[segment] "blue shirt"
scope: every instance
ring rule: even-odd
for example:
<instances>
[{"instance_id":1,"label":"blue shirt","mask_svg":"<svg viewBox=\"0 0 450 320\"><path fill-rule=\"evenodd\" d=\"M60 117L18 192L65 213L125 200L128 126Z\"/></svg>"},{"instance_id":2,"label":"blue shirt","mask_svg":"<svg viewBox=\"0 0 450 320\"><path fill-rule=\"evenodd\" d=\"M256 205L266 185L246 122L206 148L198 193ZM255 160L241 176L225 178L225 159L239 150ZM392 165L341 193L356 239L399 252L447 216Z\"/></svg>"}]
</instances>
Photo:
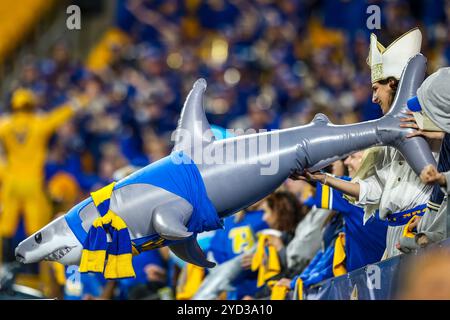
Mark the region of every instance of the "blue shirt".
<instances>
[{"instance_id":1,"label":"blue shirt","mask_svg":"<svg viewBox=\"0 0 450 320\"><path fill-rule=\"evenodd\" d=\"M437 168L439 172L445 172L450 171L450 134L446 133L442 142L439 157L438 166ZM428 206L432 209L437 211L442 203L445 195L442 191L440 185L436 184L433 189L432 194L428 203Z\"/></svg>"},{"instance_id":2,"label":"blue shirt","mask_svg":"<svg viewBox=\"0 0 450 320\"><path fill-rule=\"evenodd\" d=\"M243 253L252 247L256 242L256 233L261 230L269 227L262 219L264 211L254 211L246 212L244 216L240 221L235 221L235 216L228 217L224 219L224 229L220 230L217 230L211 241L211 245L210 250L213 254L215 261L220 264L233 258Z\"/></svg>"},{"instance_id":3,"label":"blue shirt","mask_svg":"<svg viewBox=\"0 0 450 320\"><path fill-rule=\"evenodd\" d=\"M327 225L323 233L322 245L322 249L317 252L315 256L301 274L295 277L291 282L291 289L294 289L295 283L299 277L302 279L304 287L308 287L334 276L333 271L333 262L335 247L335 242L339 233L343 231L342 218L340 215L335 215Z\"/></svg>"},{"instance_id":4,"label":"blue shirt","mask_svg":"<svg viewBox=\"0 0 450 320\"><path fill-rule=\"evenodd\" d=\"M336 211L343 215L344 223L344 230L346 238L345 244L346 258L346 268L349 272L369 264L379 262L385 250L386 244L387 223L377 218L371 218L364 226L363 221L364 213L363 209L350 203L347 199L344 198L343 193L330 187L318 183L316 189L316 205L322 208ZM350 178L344 177L345 181Z\"/></svg>"},{"instance_id":5,"label":"blue shirt","mask_svg":"<svg viewBox=\"0 0 450 320\"><path fill-rule=\"evenodd\" d=\"M224 230L217 230L211 241L210 251L213 255L215 260L219 264L223 263L245 252L256 244L256 233L261 230L269 227L262 219L264 211L254 211L246 212L243 218L239 221L235 221L235 217L228 217L224 219ZM235 291L228 292L227 299L234 300L240 299L246 295L251 295L255 294L257 290L256 281L256 273L249 271L243 271L239 277L232 282L232 286L235 287Z\"/></svg>"},{"instance_id":6,"label":"blue shirt","mask_svg":"<svg viewBox=\"0 0 450 320\"><path fill-rule=\"evenodd\" d=\"M79 267L75 265L65 266L65 270L66 282L64 288L64 300L82 300L85 295L89 294L95 297L99 297L102 293L107 281L102 274L98 273L80 273L78 270Z\"/></svg>"}]
</instances>

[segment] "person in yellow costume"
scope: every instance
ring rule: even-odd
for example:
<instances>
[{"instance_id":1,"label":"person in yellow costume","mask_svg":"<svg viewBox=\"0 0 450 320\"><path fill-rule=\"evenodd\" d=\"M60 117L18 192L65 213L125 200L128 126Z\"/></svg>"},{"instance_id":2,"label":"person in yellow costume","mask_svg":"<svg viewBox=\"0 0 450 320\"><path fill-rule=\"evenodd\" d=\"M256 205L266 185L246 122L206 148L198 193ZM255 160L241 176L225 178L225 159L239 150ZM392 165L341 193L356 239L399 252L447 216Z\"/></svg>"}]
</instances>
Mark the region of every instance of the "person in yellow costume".
<instances>
[{"instance_id":1,"label":"person in yellow costume","mask_svg":"<svg viewBox=\"0 0 450 320\"><path fill-rule=\"evenodd\" d=\"M4 257L11 250L8 246L17 229L21 214L23 216L26 235L30 235L39 230L51 220L51 208L45 192L44 183L44 166L47 155L48 142L53 133L62 125L73 116L78 109L82 108L81 99L74 99L69 103L62 105L47 113L37 113L35 109L36 105L36 98L31 90L20 88L13 92L11 100L12 113L0 119L0 141L3 146L5 154L5 162L2 187L0 194L2 207L0 214L0 234L4 242Z\"/></svg>"}]
</instances>

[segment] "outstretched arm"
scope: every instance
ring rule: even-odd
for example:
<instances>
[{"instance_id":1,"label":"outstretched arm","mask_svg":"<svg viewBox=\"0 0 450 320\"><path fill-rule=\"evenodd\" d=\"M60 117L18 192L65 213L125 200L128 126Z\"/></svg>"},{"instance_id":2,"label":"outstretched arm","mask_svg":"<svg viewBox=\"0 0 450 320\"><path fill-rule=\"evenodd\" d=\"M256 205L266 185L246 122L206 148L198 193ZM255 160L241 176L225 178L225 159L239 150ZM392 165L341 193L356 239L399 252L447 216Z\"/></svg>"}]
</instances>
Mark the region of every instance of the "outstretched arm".
<instances>
[{"instance_id":1,"label":"outstretched arm","mask_svg":"<svg viewBox=\"0 0 450 320\"><path fill-rule=\"evenodd\" d=\"M80 110L84 108L87 104L89 100L87 97L82 96L78 96L63 104L57 107L46 115L43 120L45 124L46 131L51 134L71 118Z\"/></svg>"},{"instance_id":2,"label":"outstretched arm","mask_svg":"<svg viewBox=\"0 0 450 320\"><path fill-rule=\"evenodd\" d=\"M324 173L317 172L315 173L311 173L305 170L305 176L296 175L292 178L301 180L319 182L325 185L327 185L344 193L359 200L360 191L360 187L359 183L356 183L343 180Z\"/></svg>"}]
</instances>

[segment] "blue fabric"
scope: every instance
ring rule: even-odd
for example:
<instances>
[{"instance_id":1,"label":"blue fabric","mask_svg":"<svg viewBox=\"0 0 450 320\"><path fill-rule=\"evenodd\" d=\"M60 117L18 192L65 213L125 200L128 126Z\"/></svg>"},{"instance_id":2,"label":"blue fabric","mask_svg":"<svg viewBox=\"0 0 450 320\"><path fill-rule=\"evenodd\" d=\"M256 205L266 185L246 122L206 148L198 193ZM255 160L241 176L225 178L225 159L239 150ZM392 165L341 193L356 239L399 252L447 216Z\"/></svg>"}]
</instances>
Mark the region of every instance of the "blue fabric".
<instances>
[{"instance_id":1,"label":"blue fabric","mask_svg":"<svg viewBox=\"0 0 450 320\"><path fill-rule=\"evenodd\" d=\"M80 211L81 211L88 205L93 202L91 197L89 197L73 207L68 211L64 217L68 225L77 238L80 243L82 244L84 243L87 236L87 232L83 229L82 225L82 221L80 217L79 216Z\"/></svg>"},{"instance_id":2,"label":"blue fabric","mask_svg":"<svg viewBox=\"0 0 450 320\"><path fill-rule=\"evenodd\" d=\"M438 168L437 168L439 172L445 172L450 171L450 134L446 133L443 140L440 151L438 164ZM442 191L439 185L436 184L433 189L433 191L429 202L436 205L441 205L445 195Z\"/></svg>"},{"instance_id":3,"label":"blue fabric","mask_svg":"<svg viewBox=\"0 0 450 320\"><path fill-rule=\"evenodd\" d=\"M64 300L81 300L85 295L89 294L96 297L100 296L107 282L103 275L99 273L78 273L78 266L73 265L65 267L66 283L64 287Z\"/></svg>"},{"instance_id":4,"label":"blue fabric","mask_svg":"<svg viewBox=\"0 0 450 320\"><path fill-rule=\"evenodd\" d=\"M323 253L319 252L317 255L317 259L313 259L310 265L304 270L300 276L303 282L305 288L318 283L326 279L333 277L333 268L334 246L334 240L326 249Z\"/></svg>"},{"instance_id":5,"label":"blue fabric","mask_svg":"<svg viewBox=\"0 0 450 320\"><path fill-rule=\"evenodd\" d=\"M308 265L303 271L302 274L306 278L317 265L322 258L323 254L324 256L324 252L323 250L319 250ZM290 285L292 290L296 287L295 286L297 280L300 275L296 275L292 280Z\"/></svg>"},{"instance_id":6,"label":"blue fabric","mask_svg":"<svg viewBox=\"0 0 450 320\"><path fill-rule=\"evenodd\" d=\"M106 251L108 245L107 242L107 237L106 230L101 227L91 227L86 240L83 244L83 249L86 249L92 251L104 250Z\"/></svg>"},{"instance_id":7,"label":"blue fabric","mask_svg":"<svg viewBox=\"0 0 450 320\"><path fill-rule=\"evenodd\" d=\"M112 233L112 241L108 247L108 254L119 255L132 253L131 240L130 242L129 232L127 228L126 228L113 232Z\"/></svg>"},{"instance_id":8,"label":"blue fabric","mask_svg":"<svg viewBox=\"0 0 450 320\"><path fill-rule=\"evenodd\" d=\"M387 222L373 217L363 225L364 210L363 209L350 203L344 198L343 193L330 187L330 195L329 207L324 209L329 209L337 211L343 216L344 222L344 230L346 237L346 244L345 248L346 254L346 265L347 271L351 271L372 263L379 262L385 250L386 244ZM321 195L323 186L317 183L317 194ZM349 180L351 178L345 177L341 177L345 180Z\"/></svg>"},{"instance_id":9,"label":"blue fabric","mask_svg":"<svg viewBox=\"0 0 450 320\"><path fill-rule=\"evenodd\" d=\"M102 216L106 215L109 209L110 205L110 199L106 199L106 200L98 204L97 209L100 215Z\"/></svg>"},{"instance_id":10,"label":"blue fabric","mask_svg":"<svg viewBox=\"0 0 450 320\"><path fill-rule=\"evenodd\" d=\"M318 283L328 278L333 277L333 262L335 241L340 232L343 231L340 216L336 214L326 227L323 233L322 247L323 249L318 251L310 263L303 271L300 275L305 288ZM291 287L295 286L296 276L291 283Z\"/></svg>"},{"instance_id":11,"label":"blue fabric","mask_svg":"<svg viewBox=\"0 0 450 320\"><path fill-rule=\"evenodd\" d=\"M417 96L414 96L407 101L407 105L409 109L413 112L419 112L423 109L422 108L419 101Z\"/></svg>"},{"instance_id":12,"label":"blue fabric","mask_svg":"<svg viewBox=\"0 0 450 320\"><path fill-rule=\"evenodd\" d=\"M315 196L311 196L309 197L305 200L303 204L308 207L311 208L316 205L316 200Z\"/></svg>"},{"instance_id":13,"label":"blue fabric","mask_svg":"<svg viewBox=\"0 0 450 320\"><path fill-rule=\"evenodd\" d=\"M222 221L219 217L211 201L209 200L203 180L197 167L189 157L181 152L175 152L169 156L159 160L144 168L130 175L116 184L114 190L133 184L149 184L163 189L181 197L190 203L193 207L193 211L190 219L187 225L188 231L194 232L194 234L217 229L222 228ZM87 234L81 226L81 221L79 217L79 213L84 207L92 202L92 198L90 197L74 207L67 213L65 217L70 227L80 242L84 243ZM142 245L149 241L156 241L162 239L156 234L140 239L132 240L137 244ZM175 241L169 241L164 239L158 247L172 243Z\"/></svg>"},{"instance_id":14,"label":"blue fabric","mask_svg":"<svg viewBox=\"0 0 450 320\"><path fill-rule=\"evenodd\" d=\"M415 207L401 212L395 213L392 214L387 217L389 227L390 226L401 226L407 224L409 221L414 215L421 216L425 213L427 205L426 204L422 204Z\"/></svg>"},{"instance_id":15,"label":"blue fabric","mask_svg":"<svg viewBox=\"0 0 450 320\"><path fill-rule=\"evenodd\" d=\"M332 242L333 244L335 239L336 239L340 232L343 232L344 223L342 217L343 216L339 214L335 214L325 228L322 235L322 243L324 248L328 247Z\"/></svg>"}]
</instances>

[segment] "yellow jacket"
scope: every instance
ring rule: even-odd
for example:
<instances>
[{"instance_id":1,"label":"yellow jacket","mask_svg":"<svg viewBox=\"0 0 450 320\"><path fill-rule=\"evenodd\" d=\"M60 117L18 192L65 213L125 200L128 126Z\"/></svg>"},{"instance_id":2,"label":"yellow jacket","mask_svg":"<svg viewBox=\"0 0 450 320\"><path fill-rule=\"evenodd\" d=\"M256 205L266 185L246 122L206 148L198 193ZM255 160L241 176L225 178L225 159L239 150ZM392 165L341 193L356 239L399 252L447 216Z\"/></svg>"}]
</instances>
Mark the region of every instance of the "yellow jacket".
<instances>
[{"instance_id":1,"label":"yellow jacket","mask_svg":"<svg viewBox=\"0 0 450 320\"><path fill-rule=\"evenodd\" d=\"M37 114L25 112L17 112L3 118L0 122L0 139L6 152L5 183L13 181L23 181L43 182L43 168L46 160L48 140L57 128L74 115L74 110L70 105L65 105L45 114Z\"/></svg>"}]
</instances>

